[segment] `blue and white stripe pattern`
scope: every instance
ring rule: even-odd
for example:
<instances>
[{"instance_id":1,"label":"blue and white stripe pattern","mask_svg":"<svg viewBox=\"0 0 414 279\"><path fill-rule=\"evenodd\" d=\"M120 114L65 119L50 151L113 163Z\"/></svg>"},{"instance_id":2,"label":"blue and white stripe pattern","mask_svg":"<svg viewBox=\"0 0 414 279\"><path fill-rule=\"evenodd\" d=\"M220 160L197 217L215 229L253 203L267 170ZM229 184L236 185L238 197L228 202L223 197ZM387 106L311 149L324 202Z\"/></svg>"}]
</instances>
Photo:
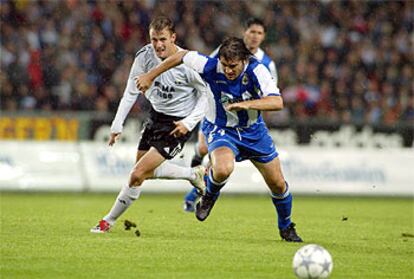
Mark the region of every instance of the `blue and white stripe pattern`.
<instances>
[{"instance_id":1,"label":"blue and white stripe pattern","mask_svg":"<svg viewBox=\"0 0 414 279\"><path fill-rule=\"evenodd\" d=\"M222 66L218 59L205 56L194 51L191 51L185 55L183 60L184 64L198 72L208 85L208 103L209 107L205 118L209 121L220 127L248 127L254 124L263 122L260 111L254 110L246 110L235 112L226 110L225 106L230 103L239 102L254 99L259 99L266 96L277 96L281 95L278 88L268 69L255 58L251 56L243 71L237 79L232 81L227 79L224 74Z\"/></svg>"}]
</instances>

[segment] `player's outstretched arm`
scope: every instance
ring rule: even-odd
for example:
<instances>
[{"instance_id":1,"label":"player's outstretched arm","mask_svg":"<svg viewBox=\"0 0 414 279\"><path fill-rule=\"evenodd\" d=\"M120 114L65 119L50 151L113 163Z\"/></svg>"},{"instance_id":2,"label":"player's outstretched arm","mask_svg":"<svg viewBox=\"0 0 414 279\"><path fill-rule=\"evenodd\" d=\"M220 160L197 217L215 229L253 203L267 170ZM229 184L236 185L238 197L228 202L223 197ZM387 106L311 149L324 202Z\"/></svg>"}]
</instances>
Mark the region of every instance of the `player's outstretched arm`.
<instances>
[{"instance_id":1,"label":"player's outstretched arm","mask_svg":"<svg viewBox=\"0 0 414 279\"><path fill-rule=\"evenodd\" d=\"M230 111L249 110L272 111L277 111L283 109L283 100L280 91L270 73L265 67L264 65L260 64L253 70L253 75L256 77L255 86L260 89L260 99L249 100L237 103L230 104L225 108Z\"/></svg>"},{"instance_id":2,"label":"player's outstretched arm","mask_svg":"<svg viewBox=\"0 0 414 279\"><path fill-rule=\"evenodd\" d=\"M145 72L144 66L147 60L146 55L148 47L147 46L138 51L138 52L131 67L126 86L122 97L119 103L117 111L115 116L112 122L110 130L110 137L108 141L108 145L110 146L114 145L121 134L123 129L123 125L131 109L135 103L140 93L136 87L133 78L135 76Z\"/></svg>"},{"instance_id":3,"label":"player's outstretched arm","mask_svg":"<svg viewBox=\"0 0 414 279\"><path fill-rule=\"evenodd\" d=\"M249 110L274 111L282 110L283 108L283 100L281 96L267 96L260 99L254 100L245 101L237 103L230 104L225 108L230 111Z\"/></svg>"},{"instance_id":4,"label":"player's outstretched arm","mask_svg":"<svg viewBox=\"0 0 414 279\"><path fill-rule=\"evenodd\" d=\"M184 51L179 51L174 54L166 59L156 67L152 69L152 70L145 74L140 75L135 78L136 85L139 90L143 92L145 92L151 85L154 79L166 71L182 63L182 60L185 55L188 51L186 50L182 50Z\"/></svg>"}]
</instances>

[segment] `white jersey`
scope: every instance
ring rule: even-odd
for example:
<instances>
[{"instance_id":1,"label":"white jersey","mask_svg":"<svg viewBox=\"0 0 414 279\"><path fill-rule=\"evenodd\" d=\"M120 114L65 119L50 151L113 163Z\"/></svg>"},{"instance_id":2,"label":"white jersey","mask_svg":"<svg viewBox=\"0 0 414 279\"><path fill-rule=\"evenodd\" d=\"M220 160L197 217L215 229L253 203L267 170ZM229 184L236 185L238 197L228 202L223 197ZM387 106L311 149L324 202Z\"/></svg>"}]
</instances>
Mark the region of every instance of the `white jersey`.
<instances>
[{"instance_id":1,"label":"white jersey","mask_svg":"<svg viewBox=\"0 0 414 279\"><path fill-rule=\"evenodd\" d=\"M149 89L146 91L145 96L150 102L154 110L163 114L173 116L185 118L181 121L190 132L205 115L207 98L206 95L206 85L197 72L182 64L165 72L156 78ZM130 72L126 87L115 117L112 123L111 130L112 133L120 133L127 115L141 92L137 88L134 79L137 76L148 72L162 62L156 55L152 45L148 44L138 51L132 66ZM180 50L183 49L176 47Z\"/></svg>"}]
</instances>

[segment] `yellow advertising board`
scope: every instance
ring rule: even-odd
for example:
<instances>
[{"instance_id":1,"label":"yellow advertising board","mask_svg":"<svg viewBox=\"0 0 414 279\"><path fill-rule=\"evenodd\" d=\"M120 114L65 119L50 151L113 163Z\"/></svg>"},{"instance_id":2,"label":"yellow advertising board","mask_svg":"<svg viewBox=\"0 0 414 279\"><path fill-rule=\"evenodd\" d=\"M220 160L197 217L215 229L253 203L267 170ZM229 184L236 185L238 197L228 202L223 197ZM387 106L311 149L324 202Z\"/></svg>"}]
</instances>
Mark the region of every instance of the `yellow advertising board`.
<instances>
[{"instance_id":1,"label":"yellow advertising board","mask_svg":"<svg viewBox=\"0 0 414 279\"><path fill-rule=\"evenodd\" d=\"M33 117L23 116L11 117L5 116L7 117L0 117L0 139L7 140L13 139L18 140L54 140L75 141L79 139L79 120L75 118L54 117Z\"/></svg>"}]
</instances>

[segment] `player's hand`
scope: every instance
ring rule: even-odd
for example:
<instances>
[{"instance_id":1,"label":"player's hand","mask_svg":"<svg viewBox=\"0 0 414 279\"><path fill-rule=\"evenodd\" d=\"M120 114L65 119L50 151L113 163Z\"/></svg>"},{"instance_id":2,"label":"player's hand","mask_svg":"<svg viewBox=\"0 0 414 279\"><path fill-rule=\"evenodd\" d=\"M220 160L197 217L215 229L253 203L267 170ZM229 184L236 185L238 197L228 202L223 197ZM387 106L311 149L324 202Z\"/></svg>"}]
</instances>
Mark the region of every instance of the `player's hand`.
<instances>
[{"instance_id":1,"label":"player's hand","mask_svg":"<svg viewBox=\"0 0 414 279\"><path fill-rule=\"evenodd\" d=\"M228 104L225 108L227 109L225 110L232 111L236 111L245 110L249 109L249 107L247 103L248 102L238 102L240 103L236 103Z\"/></svg>"},{"instance_id":2,"label":"player's hand","mask_svg":"<svg viewBox=\"0 0 414 279\"><path fill-rule=\"evenodd\" d=\"M180 137L186 135L189 131L181 121L174 121L174 123L176 126L174 130L169 134L172 135L175 137Z\"/></svg>"},{"instance_id":3,"label":"player's hand","mask_svg":"<svg viewBox=\"0 0 414 279\"><path fill-rule=\"evenodd\" d=\"M108 144L109 146L113 146L116 142L121 134L122 133L111 133L110 136L110 140L109 138Z\"/></svg>"},{"instance_id":4,"label":"player's hand","mask_svg":"<svg viewBox=\"0 0 414 279\"><path fill-rule=\"evenodd\" d=\"M153 78L147 73L140 75L134 78L137 87L141 92L145 93L145 92L151 85L153 81Z\"/></svg>"}]
</instances>

